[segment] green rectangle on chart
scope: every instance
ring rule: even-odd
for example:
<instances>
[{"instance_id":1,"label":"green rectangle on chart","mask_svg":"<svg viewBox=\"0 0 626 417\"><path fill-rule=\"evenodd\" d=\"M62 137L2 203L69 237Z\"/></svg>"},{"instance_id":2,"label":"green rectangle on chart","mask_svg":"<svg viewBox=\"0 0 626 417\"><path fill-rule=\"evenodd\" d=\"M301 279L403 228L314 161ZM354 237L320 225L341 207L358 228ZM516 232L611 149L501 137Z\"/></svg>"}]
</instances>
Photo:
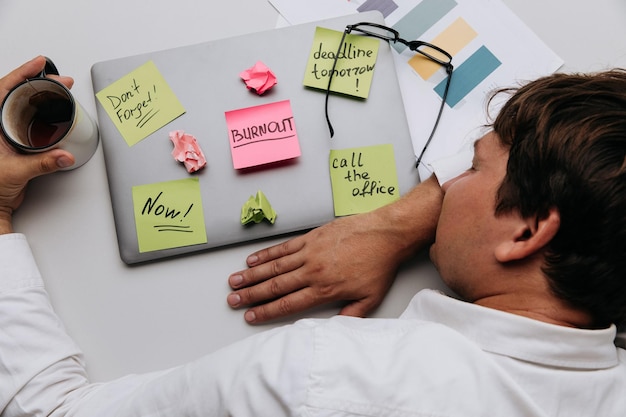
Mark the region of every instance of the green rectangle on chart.
<instances>
[{"instance_id":1,"label":"green rectangle on chart","mask_svg":"<svg viewBox=\"0 0 626 417\"><path fill-rule=\"evenodd\" d=\"M458 3L454 0L424 0L417 5L396 23L393 28L398 31L401 37L409 41L418 39L431 27L454 8ZM400 53L405 50L407 46L397 43L391 45Z\"/></svg>"},{"instance_id":2,"label":"green rectangle on chart","mask_svg":"<svg viewBox=\"0 0 626 417\"><path fill-rule=\"evenodd\" d=\"M502 64L489 49L484 46L482 46L457 68L454 70L446 101L449 106L453 107L475 88L479 84ZM434 90L442 97L445 87L446 81L445 79L436 86Z\"/></svg>"}]
</instances>

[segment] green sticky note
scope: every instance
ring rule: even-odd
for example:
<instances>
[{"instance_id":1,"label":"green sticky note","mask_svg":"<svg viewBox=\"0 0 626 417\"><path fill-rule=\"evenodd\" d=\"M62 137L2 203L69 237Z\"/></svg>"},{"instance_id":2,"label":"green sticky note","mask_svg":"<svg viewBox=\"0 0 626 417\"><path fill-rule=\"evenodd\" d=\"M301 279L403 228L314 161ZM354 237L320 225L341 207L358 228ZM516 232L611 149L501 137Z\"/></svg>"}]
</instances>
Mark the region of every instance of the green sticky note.
<instances>
[{"instance_id":1,"label":"green sticky note","mask_svg":"<svg viewBox=\"0 0 626 417\"><path fill-rule=\"evenodd\" d=\"M263 219L267 219L272 224L274 225L277 215L265 195L259 190L255 196L251 196L244 204L241 211L241 224L245 225L252 222L256 223L260 223Z\"/></svg>"},{"instance_id":2,"label":"green sticky note","mask_svg":"<svg viewBox=\"0 0 626 417\"><path fill-rule=\"evenodd\" d=\"M170 181L137 186L132 187L132 192L135 220L140 253L165 249L195 245L207 242L201 195L198 178L189 178L187 179Z\"/></svg>"},{"instance_id":3,"label":"green sticky note","mask_svg":"<svg viewBox=\"0 0 626 417\"><path fill-rule=\"evenodd\" d=\"M183 114L185 110L153 62L148 62L98 92L96 96L103 107L129 146L132 146Z\"/></svg>"},{"instance_id":4,"label":"green sticky note","mask_svg":"<svg viewBox=\"0 0 626 417\"><path fill-rule=\"evenodd\" d=\"M377 38L367 36L351 34L346 35L343 45L337 54L343 32L317 27L315 33L313 43L307 64L304 80L304 86L325 90L328 86L328 80L333 66L334 56L338 57L334 72L330 90L335 92L366 99L369 94L380 42Z\"/></svg>"},{"instance_id":5,"label":"green sticky note","mask_svg":"<svg viewBox=\"0 0 626 417\"><path fill-rule=\"evenodd\" d=\"M331 150L329 163L335 216L342 216L368 212L399 199L400 194L393 148L392 144L384 144L372 146L339 150Z\"/></svg>"}]
</instances>

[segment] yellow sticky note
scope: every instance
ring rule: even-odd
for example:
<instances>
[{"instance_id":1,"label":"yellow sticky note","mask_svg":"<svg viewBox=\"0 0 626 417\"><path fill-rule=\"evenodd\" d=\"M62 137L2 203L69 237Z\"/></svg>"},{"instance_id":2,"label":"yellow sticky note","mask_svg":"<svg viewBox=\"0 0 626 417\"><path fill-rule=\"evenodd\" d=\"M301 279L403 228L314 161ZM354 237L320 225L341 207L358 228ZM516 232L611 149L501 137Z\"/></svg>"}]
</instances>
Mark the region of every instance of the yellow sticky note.
<instances>
[{"instance_id":1,"label":"yellow sticky note","mask_svg":"<svg viewBox=\"0 0 626 417\"><path fill-rule=\"evenodd\" d=\"M371 211L399 199L400 193L392 143L372 146L339 150L330 150L330 172L335 216L343 216Z\"/></svg>"},{"instance_id":2,"label":"yellow sticky note","mask_svg":"<svg viewBox=\"0 0 626 417\"><path fill-rule=\"evenodd\" d=\"M362 98L368 98L380 42L377 38L367 36L351 34L346 35L343 45L337 54L343 33L329 29L317 27L315 33L313 43L307 64L304 80L304 86L325 90L328 86L328 82L335 56L338 58L333 75L330 91L336 92Z\"/></svg>"},{"instance_id":3,"label":"yellow sticky note","mask_svg":"<svg viewBox=\"0 0 626 417\"><path fill-rule=\"evenodd\" d=\"M153 62L148 62L98 92L96 96L103 107L129 146L132 146L183 114L185 110Z\"/></svg>"},{"instance_id":4,"label":"yellow sticky note","mask_svg":"<svg viewBox=\"0 0 626 417\"><path fill-rule=\"evenodd\" d=\"M132 187L132 191L135 221L139 247L139 253L206 243L207 241L201 195L198 177L137 186Z\"/></svg>"}]
</instances>

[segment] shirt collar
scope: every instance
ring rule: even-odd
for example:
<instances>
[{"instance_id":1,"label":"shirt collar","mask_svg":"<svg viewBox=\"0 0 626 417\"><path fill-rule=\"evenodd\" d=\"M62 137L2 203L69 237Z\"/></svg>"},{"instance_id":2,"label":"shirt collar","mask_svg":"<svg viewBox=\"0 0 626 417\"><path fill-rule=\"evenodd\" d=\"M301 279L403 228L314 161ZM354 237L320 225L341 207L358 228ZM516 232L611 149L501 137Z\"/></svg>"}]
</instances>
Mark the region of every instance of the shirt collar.
<instances>
[{"instance_id":1,"label":"shirt collar","mask_svg":"<svg viewBox=\"0 0 626 417\"><path fill-rule=\"evenodd\" d=\"M592 330L571 328L547 323L521 316L461 301L433 290L422 290L415 296L401 317L405 319L420 319L441 324L457 331L478 345L482 350L522 360L550 366L585 369L597 369L608 368L618 364L618 356L617 349L613 343L616 333L616 327L612 326L606 329Z\"/></svg>"}]
</instances>

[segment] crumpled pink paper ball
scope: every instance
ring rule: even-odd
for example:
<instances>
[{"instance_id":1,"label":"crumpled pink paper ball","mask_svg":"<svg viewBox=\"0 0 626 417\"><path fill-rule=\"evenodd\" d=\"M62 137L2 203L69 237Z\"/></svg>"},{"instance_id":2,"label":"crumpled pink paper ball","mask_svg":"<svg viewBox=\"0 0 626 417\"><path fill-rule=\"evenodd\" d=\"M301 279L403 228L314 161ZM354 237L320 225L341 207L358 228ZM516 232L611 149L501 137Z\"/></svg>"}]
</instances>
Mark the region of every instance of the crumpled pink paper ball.
<instances>
[{"instance_id":1,"label":"crumpled pink paper ball","mask_svg":"<svg viewBox=\"0 0 626 417\"><path fill-rule=\"evenodd\" d=\"M171 155L179 162L183 162L186 169L190 173L200 170L206 165L206 159L194 136L187 134L181 130L169 132L169 139L174 143L174 148Z\"/></svg>"},{"instance_id":2,"label":"crumpled pink paper ball","mask_svg":"<svg viewBox=\"0 0 626 417\"><path fill-rule=\"evenodd\" d=\"M258 61L254 66L240 73L240 77L245 81L247 88L255 90L257 94L261 95L274 86L277 82L275 75L267 66L260 61Z\"/></svg>"}]
</instances>

